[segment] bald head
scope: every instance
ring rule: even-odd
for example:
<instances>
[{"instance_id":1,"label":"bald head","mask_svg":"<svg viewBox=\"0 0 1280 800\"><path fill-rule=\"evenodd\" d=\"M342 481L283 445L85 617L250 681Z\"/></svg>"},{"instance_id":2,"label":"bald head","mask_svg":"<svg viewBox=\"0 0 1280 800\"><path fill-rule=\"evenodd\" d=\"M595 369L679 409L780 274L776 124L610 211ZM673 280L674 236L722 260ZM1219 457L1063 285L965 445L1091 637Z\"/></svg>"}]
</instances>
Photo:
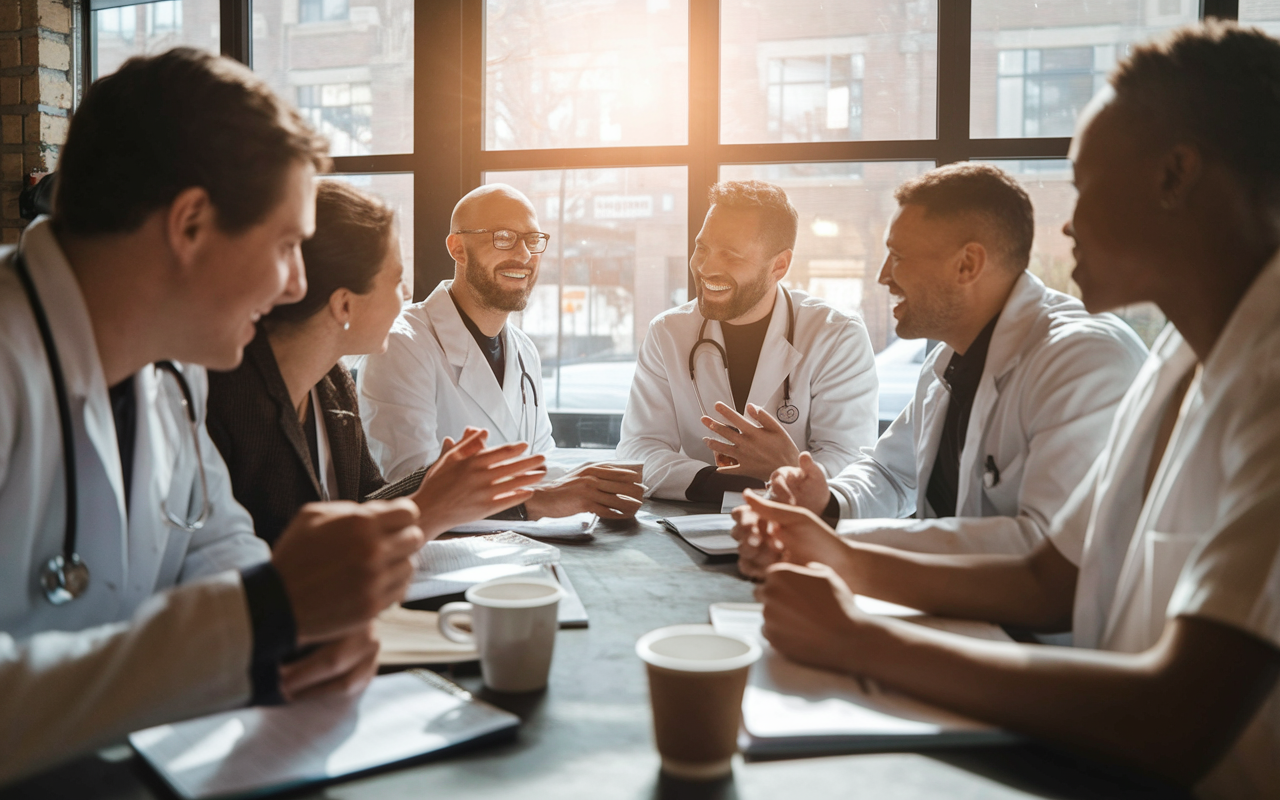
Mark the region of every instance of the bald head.
<instances>
[{"instance_id":1,"label":"bald head","mask_svg":"<svg viewBox=\"0 0 1280 800\"><path fill-rule=\"evenodd\" d=\"M451 231L480 229L513 228L511 224L503 221L513 217L517 219L527 217L535 221L530 230L536 229L536 213L532 204L524 194L510 185L498 183L485 185L472 190L457 202L451 217ZM524 230L518 226L515 230Z\"/></svg>"}]
</instances>

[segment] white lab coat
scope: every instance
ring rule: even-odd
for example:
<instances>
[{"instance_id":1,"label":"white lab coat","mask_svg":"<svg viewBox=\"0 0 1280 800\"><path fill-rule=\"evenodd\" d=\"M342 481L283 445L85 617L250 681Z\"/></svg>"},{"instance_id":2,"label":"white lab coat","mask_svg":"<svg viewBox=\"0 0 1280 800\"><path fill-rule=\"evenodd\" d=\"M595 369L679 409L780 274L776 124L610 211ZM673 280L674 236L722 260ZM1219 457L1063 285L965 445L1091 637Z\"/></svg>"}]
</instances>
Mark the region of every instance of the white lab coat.
<instances>
[{"instance_id":1,"label":"white lab coat","mask_svg":"<svg viewBox=\"0 0 1280 800\"><path fill-rule=\"evenodd\" d=\"M1055 515L1089 469L1104 444L1117 405L1140 368L1147 349L1123 322L1111 314L1089 315L1078 300L1047 288L1035 277L1025 272L1014 285L992 334L985 365L973 403L960 462L956 517L938 519L925 498L951 397L942 377L954 351L945 345L936 347L926 360L913 399L871 449L828 483L844 517L837 530L858 540L926 552L1028 553L1044 540ZM988 457L995 464L999 477L987 467Z\"/></svg>"},{"instance_id":2,"label":"white lab coat","mask_svg":"<svg viewBox=\"0 0 1280 800\"><path fill-rule=\"evenodd\" d=\"M1162 460L1144 502L1142 490L1157 430L1176 383L1197 364L1195 354L1172 326L1167 328L1120 406L1106 446L1090 474L1054 522L1051 541L1068 558L1079 565L1073 622L1075 645L1134 654L1156 645L1168 619L1184 615L1210 619L1280 647L1280 382L1280 256L1278 252L1242 299L1185 397ZM1231 798L1280 797L1280 688L1273 688L1236 742L1196 789L1199 796Z\"/></svg>"},{"instance_id":3,"label":"white lab coat","mask_svg":"<svg viewBox=\"0 0 1280 800\"><path fill-rule=\"evenodd\" d=\"M777 417L787 375L791 377L791 401L799 411L797 422L782 425L800 450L808 450L827 474L836 474L855 458L860 447L873 443L877 432L878 382L870 339L861 319L841 312L802 291L792 290L796 318L793 344L787 342L788 307L780 286L747 400ZM702 414L690 375L688 359L703 321L695 300L655 317L640 348L634 380L622 424L618 458L643 461L649 496L682 500L696 474L714 462L714 454L702 439L713 434L700 422ZM726 368L715 349L706 344L697 352L696 377L708 413L714 418L717 400L733 406L733 396ZM720 322L709 322L704 336L724 345Z\"/></svg>"},{"instance_id":4,"label":"white lab coat","mask_svg":"<svg viewBox=\"0 0 1280 800\"><path fill-rule=\"evenodd\" d=\"M78 550L92 575L86 595L59 607L46 602L39 586L39 568L63 548L65 495L58 407L43 344L8 251L0 257L0 632L0 782L148 725L236 705L248 701L251 628L237 570L269 559L268 546L254 535L250 516L233 500L228 473L201 420L198 427L213 514L195 534L168 525L159 508L163 498L177 516L200 498L193 448L176 381L150 366L136 374L137 420L130 513L126 518L121 468L111 407L88 315L78 286L46 220L29 227L21 245L52 329L66 380L76 438L78 501ZM182 366L200 415L204 415L207 383L202 369Z\"/></svg>"},{"instance_id":5,"label":"white lab coat","mask_svg":"<svg viewBox=\"0 0 1280 800\"><path fill-rule=\"evenodd\" d=\"M453 281L444 281L423 301L406 308L392 328L386 353L370 355L358 375L359 407L371 453L387 480L394 482L437 460L444 437L458 439L468 425L489 429L488 446L519 441L530 443L528 454L546 454L554 449L551 424L542 390L540 358L531 338L511 324L504 325L505 373L500 387L488 362L463 321L448 292Z\"/></svg>"}]
</instances>

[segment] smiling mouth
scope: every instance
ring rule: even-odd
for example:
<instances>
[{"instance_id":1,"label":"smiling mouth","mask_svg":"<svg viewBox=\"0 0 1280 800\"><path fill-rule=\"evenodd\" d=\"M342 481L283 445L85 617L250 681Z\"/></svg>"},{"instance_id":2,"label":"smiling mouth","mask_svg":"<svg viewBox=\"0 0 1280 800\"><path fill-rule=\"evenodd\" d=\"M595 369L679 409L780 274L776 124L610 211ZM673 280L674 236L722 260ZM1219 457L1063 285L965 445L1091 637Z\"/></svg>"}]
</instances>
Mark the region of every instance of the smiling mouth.
<instances>
[{"instance_id":1,"label":"smiling mouth","mask_svg":"<svg viewBox=\"0 0 1280 800\"><path fill-rule=\"evenodd\" d=\"M716 293L724 292L729 290L733 287L728 284L719 284L711 283L703 279L702 284L705 291Z\"/></svg>"},{"instance_id":2,"label":"smiling mouth","mask_svg":"<svg viewBox=\"0 0 1280 800\"><path fill-rule=\"evenodd\" d=\"M510 271L504 271L506 270L497 272L500 276L517 280L523 280L529 277L532 274L528 272Z\"/></svg>"}]
</instances>

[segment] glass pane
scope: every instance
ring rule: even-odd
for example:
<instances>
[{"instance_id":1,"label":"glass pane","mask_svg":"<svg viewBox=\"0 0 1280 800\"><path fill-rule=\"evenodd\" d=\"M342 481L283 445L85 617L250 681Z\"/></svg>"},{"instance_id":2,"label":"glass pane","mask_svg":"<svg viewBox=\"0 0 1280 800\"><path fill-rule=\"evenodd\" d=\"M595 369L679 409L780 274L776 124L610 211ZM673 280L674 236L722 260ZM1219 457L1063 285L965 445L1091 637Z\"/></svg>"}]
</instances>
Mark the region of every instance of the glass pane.
<instances>
[{"instance_id":1,"label":"glass pane","mask_svg":"<svg viewBox=\"0 0 1280 800\"><path fill-rule=\"evenodd\" d=\"M873 13L862 3L834 3L821 0L723 0L721 7L721 142L729 143L879 140L934 138L936 128L937 2L879 3Z\"/></svg>"},{"instance_id":2,"label":"glass pane","mask_svg":"<svg viewBox=\"0 0 1280 800\"><path fill-rule=\"evenodd\" d=\"M1059 0L1053 3L1028 3L1023 0L974 0L971 66L971 135L976 138L1061 137L1072 135L1077 114L1101 86L1118 60L1124 58L1132 45L1150 39L1154 34L1198 19L1200 0Z\"/></svg>"},{"instance_id":3,"label":"glass pane","mask_svg":"<svg viewBox=\"0 0 1280 800\"><path fill-rule=\"evenodd\" d=\"M559 0L487 0L485 22L485 148L491 150L686 144L688 136L688 0L594 0L588 3Z\"/></svg>"},{"instance_id":4,"label":"glass pane","mask_svg":"<svg viewBox=\"0 0 1280 800\"><path fill-rule=\"evenodd\" d=\"M293 101L305 117L330 141L332 156L413 153L413 0L253 0L252 66L280 95Z\"/></svg>"},{"instance_id":5,"label":"glass pane","mask_svg":"<svg viewBox=\"0 0 1280 800\"><path fill-rule=\"evenodd\" d=\"M90 34L92 79L113 73L129 58L136 55L156 54L181 45L196 47L216 53L220 52L221 44L219 0L163 0L158 2L124 6L92 12Z\"/></svg>"},{"instance_id":6,"label":"glass pane","mask_svg":"<svg viewBox=\"0 0 1280 800\"><path fill-rule=\"evenodd\" d=\"M1063 225L1072 215L1077 193L1072 183L1072 166L1068 160L1033 160L1011 161L1003 160L991 162L1013 175L1028 193L1035 209L1036 229L1029 270L1051 288L1079 297L1081 292L1071 276L1075 266L1071 239L1062 232ZM1116 311L1150 347L1166 319L1154 305L1143 304Z\"/></svg>"},{"instance_id":7,"label":"glass pane","mask_svg":"<svg viewBox=\"0 0 1280 800\"><path fill-rule=\"evenodd\" d=\"M759 179L781 186L799 213L799 230L793 262L785 284L817 295L844 312L861 312L876 352L880 381L880 419L891 421L912 398L927 344L920 340L897 344L889 292L876 281L885 256L883 237L896 204L892 193L901 182L934 167L932 162L811 163L807 164L723 165L720 169L721 180Z\"/></svg>"},{"instance_id":8,"label":"glass pane","mask_svg":"<svg viewBox=\"0 0 1280 800\"><path fill-rule=\"evenodd\" d=\"M1238 19L1243 24L1253 25L1273 36L1280 36L1280 0L1240 0Z\"/></svg>"},{"instance_id":9,"label":"glass pane","mask_svg":"<svg viewBox=\"0 0 1280 800\"><path fill-rule=\"evenodd\" d=\"M391 173L387 174L348 174L323 176L323 180L342 180L362 190L377 196L390 205L396 214L402 258L409 287L413 291L414 259L414 207L413 188L414 176L410 173Z\"/></svg>"},{"instance_id":10,"label":"glass pane","mask_svg":"<svg viewBox=\"0 0 1280 800\"><path fill-rule=\"evenodd\" d=\"M657 167L503 172L486 172L485 183L505 182L526 193L536 209L541 229L552 236L540 266L540 275L525 311L512 317L537 345L543 366L543 390L552 412L563 410L623 412L629 392L637 350L654 316L687 300L687 173L685 167Z\"/></svg>"}]
</instances>

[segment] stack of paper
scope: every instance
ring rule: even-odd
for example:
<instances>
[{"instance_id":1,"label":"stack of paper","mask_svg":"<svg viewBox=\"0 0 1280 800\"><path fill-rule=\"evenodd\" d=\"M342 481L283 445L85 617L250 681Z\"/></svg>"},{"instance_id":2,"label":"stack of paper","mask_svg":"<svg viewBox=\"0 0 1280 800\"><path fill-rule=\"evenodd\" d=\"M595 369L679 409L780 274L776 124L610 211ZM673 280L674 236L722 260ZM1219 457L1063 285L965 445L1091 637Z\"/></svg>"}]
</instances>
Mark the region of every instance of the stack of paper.
<instances>
[{"instance_id":1,"label":"stack of paper","mask_svg":"<svg viewBox=\"0 0 1280 800\"><path fill-rule=\"evenodd\" d=\"M738 549L737 543L730 534L734 524L732 516L728 514L697 514L693 515L667 517L656 520L666 529L679 535L693 547L708 555L721 555L736 554Z\"/></svg>"},{"instance_id":2,"label":"stack of paper","mask_svg":"<svg viewBox=\"0 0 1280 800\"><path fill-rule=\"evenodd\" d=\"M536 520L500 520L484 519L459 525L449 530L447 534L482 534L502 532L511 532L538 539L573 541L587 540L593 538L591 530L598 518L595 514L585 512L565 517L553 518L549 517Z\"/></svg>"},{"instance_id":3,"label":"stack of paper","mask_svg":"<svg viewBox=\"0 0 1280 800\"><path fill-rule=\"evenodd\" d=\"M757 638L764 648L764 657L752 667L743 702L742 752L756 756L802 755L880 749L914 749L933 746L986 745L1015 741L1015 735L879 687L875 682L800 665L776 653L761 636L762 616L759 604L718 603L711 606L711 621L717 630ZM885 613L954 632L991 639L1009 639L996 625L925 617L912 609L859 597L859 607L867 613Z\"/></svg>"},{"instance_id":4,"label":"stack of paper","mask_svg":"<svg viewBox=\"0 0 1280 800\"><path fill-rule=\"evenodd\" d=\"M412 610L395 605L380 614L375 621L375 633L380 642L378 665L393 666L459 663L478 659L478 653L474 645L457 643L445 638L439 631L437 612Z\"/></svg>"}]
</instances>

